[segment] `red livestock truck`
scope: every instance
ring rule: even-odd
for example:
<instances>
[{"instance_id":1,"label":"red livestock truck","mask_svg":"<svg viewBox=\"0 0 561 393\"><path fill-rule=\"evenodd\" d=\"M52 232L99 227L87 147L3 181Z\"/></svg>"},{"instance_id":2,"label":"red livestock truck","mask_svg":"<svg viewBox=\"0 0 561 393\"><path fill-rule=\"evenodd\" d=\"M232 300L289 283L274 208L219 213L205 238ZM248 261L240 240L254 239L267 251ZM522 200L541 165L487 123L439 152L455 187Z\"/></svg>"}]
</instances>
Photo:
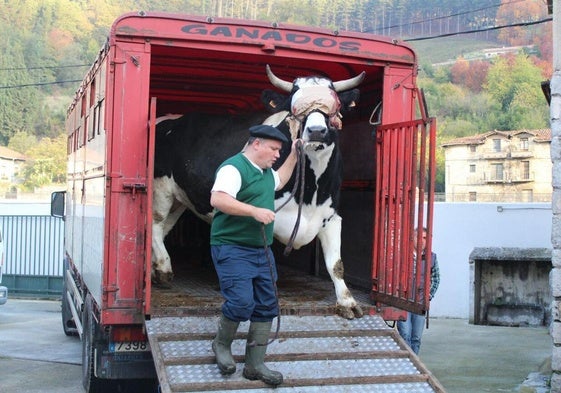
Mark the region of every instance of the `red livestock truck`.
<instances>
[{"instance_id":1,"label":"red livestock truck","mask_svg":"<svg viewBox=\"0 0 561 393\"><path fill-rule=\"evenodd\" d=\"M367 391L383 386L393 391L444 391L439 384L390 325L407 311L428 312L427 284L412 280L414 227L428 227L427 253L431 246L435 140L435 121L427 115L422 93L416 83L418 64L414 51L402 42L375 35L255 21L140 12L123 15L113 23L108 40L84 78L67 112L68 158L67 191L52 194L52 214L65 219L64 283L62 301L62 321L65 334L79 336L83 344L83 384L87 392L109 392L125 380L153 378L160 392L263 390L261 381L247 381L238 373L226 378L218 373L210 348L222 299L208 252L208 224L185 212L165 239L174 269L174 279L164 288L151 283L152 207L156 118L169 114L266 112L260 94L271 86L265 72L267 65L286 80L316 74L336 81L351 78L364 72L358 103L344 118L339 136L344 165L339 212L343 220L341 239L345 279L366 315L349 321L335 315L334 289L321 263L322 253L315 241L278 259L281 326L268 351L268 360L285 375L285 382L277 389L295 391ZM243 361L243 352L236 343L245 335L243 324L232 348L236 361Z\"/></svg>"}]
</instances>

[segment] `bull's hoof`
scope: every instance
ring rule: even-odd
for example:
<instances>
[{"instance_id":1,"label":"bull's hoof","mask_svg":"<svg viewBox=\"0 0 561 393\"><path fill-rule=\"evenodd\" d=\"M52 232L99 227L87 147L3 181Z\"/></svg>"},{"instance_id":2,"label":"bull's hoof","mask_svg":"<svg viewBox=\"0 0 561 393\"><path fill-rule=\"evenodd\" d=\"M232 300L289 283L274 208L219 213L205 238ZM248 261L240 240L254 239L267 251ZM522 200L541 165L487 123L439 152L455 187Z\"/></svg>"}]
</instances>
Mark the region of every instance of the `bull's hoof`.
<instances>
[{"instance_id":1,"label":"bull's hoof","mask_svg":"<svg viewBox=\"0 0 561 393\"><path fill-rule=\"evenodd\" d=\"M364 313L361 307L357 304L352 308L354 314L356 318L362 318L364 315Z\"/></svg>"},{"instance_id":2,"label":"bull's hoof","mask_svg":"<svg viewBox=\"0 0 561 393\"><path fill-rule=\"evenodd\" d=\"M345 307L337 303L336 308L336 313L343 318L351 320L355 318L361 318L364 314L363 310L362 309L358 304L354 304L354 305L349 307Z\"/></svg>"},{"instance_id":3,"label":"bull's hoof","mask_svg":"<svg viewBox=\"0 0 561 393\"><path fill-rule=\"evenodd\" d=\"M172 287L170 283L164 283L152 280L152 286L153 288L164 289L171 289Z\"/></svg>"},{"instance_id":4,"label":"bull's hoof","mask_svg":"<svg viewBox=\"0 0 561 393\"><path fill-rule=\"evenodd\" d=\"M172 272L166 273L158 272L156 271L152 276L152 285L158 288L165 289L170 289L171 287L171 282L173 279L173 274Z\"/></svg>"}]
</instances>

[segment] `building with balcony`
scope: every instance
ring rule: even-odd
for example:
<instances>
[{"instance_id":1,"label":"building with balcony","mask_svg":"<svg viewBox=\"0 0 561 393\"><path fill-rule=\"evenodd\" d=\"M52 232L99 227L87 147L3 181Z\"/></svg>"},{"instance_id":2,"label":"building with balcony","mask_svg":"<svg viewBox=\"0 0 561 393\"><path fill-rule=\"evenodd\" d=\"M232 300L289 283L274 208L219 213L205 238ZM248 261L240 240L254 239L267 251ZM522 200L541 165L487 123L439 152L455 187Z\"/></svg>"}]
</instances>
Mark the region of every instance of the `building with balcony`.
<instances>
[{"instance_id":1,"label":"building with balcony","mask_svg":"<svg viewBox=\"0 0 561 393\"><path fill-rule=\"evenodd\" d=\"M552 193L552 162L550 154L551 129L539 129L537 130L495 131L451 140L441 145L445 150L445 193L447 202L466 202L470 201L487 202L550 202Z\"/></svg>"},{"instance_id":2,"label":"building with balcony","mask_svg":"<svg viewBox=\"0 0 561 393\"><path fill-rule=\"evenodd\" d=\"M18 172L22 167L26 160L26 157L20 153L3 146L0 146L0 181L16 182Z\"/></svg>"}]
</instances>

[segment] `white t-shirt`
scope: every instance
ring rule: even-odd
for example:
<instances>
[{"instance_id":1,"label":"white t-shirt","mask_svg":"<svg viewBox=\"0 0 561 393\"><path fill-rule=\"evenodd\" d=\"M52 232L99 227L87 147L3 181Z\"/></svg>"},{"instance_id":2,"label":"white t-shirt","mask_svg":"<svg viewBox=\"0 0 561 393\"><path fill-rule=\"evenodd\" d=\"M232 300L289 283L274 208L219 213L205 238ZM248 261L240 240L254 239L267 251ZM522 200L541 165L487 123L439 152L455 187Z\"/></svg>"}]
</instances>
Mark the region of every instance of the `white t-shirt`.
<instances>
[{"instance_id":1,"label":"white t-shirt","mask_svg":"<svg viewBox=\"0 0 561 393\"><path fill-rule=\"evenodd\" d=\"M218 170L214 184L210 192L219 191L224 192L235 198L241 187L241 174L235 166L231 165L225 165ZM275 189L276 191L280 184L280 178L276 170L272 170L275 183ZM262 169L254 163L249 160L251 164L262 172Z\"/></svg>"}]
</instances>

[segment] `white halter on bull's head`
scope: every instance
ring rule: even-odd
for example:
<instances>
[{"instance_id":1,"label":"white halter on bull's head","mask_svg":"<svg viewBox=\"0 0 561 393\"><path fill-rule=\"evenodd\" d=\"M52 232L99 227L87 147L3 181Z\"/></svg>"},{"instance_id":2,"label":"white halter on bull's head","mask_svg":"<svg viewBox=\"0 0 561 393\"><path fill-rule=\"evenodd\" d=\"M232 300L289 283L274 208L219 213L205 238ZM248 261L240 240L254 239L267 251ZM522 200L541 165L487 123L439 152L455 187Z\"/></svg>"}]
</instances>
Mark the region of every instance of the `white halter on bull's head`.
<instances>
[{"instance_id":1,"label":"white halter on bull's head","mask_svg":"<svg viewBox=\"0 0 561 393\"><path fill-rule=\"evenodd\" d=\"M269 79L274 86L288 93L292 93L290 105L290 114L286 119L293 139L300 137L310 147L314 149L322 149L334 142L329 132L330 128L338 130L342 128L341 102L337 93L353 89L361 83L365 76L364 72L350 79L334 82L327 78L317 76L296 78L293 83L282 80L275 75L267 64L266 71Z\"/></svg>"}]
</instances>

